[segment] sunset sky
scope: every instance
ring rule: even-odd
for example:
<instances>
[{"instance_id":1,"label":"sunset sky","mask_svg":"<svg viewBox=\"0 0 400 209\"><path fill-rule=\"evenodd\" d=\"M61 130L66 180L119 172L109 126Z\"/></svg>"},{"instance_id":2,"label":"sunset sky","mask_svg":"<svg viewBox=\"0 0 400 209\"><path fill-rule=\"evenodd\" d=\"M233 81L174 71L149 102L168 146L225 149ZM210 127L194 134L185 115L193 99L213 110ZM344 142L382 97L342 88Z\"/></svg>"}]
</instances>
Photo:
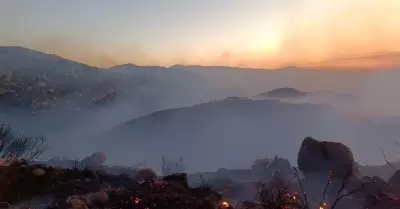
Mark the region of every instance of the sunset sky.
<instances>
[{"instance_id":1,"label":"sunset sky","mask_svg":"<svg viewBox=\"0 0 400 209\"><path fill-rule=\"evenodd\" d=\"M277 68L291 65L321 68L383 68L400 67L400 0L394 0L111 0L1 0L0 5L0 45L18 45L49 53L54 53L66 58L96 66L106 67L119 64L132 63L143 65L158 65L167 66L176 64L193 65L217 65L262 68Z\"/></svg>"}]
</instances>

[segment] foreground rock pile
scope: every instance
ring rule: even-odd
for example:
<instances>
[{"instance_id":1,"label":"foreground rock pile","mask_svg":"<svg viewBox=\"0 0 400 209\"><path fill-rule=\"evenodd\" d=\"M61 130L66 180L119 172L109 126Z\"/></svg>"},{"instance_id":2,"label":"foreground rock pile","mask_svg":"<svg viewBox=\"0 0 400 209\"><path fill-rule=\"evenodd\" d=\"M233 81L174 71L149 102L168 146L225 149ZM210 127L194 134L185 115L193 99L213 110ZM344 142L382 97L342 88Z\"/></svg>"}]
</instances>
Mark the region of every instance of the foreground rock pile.
<instances>
[{"instance_id":1,"label":"foreground rock pile","mask_svg":"<svg viewBox=\"0 0 400 209\"><path fill-rule=\"evenodd\" d=\"M186 174L176 174L159 179L155 178L155 174L149 170L138 173L137 180L121 175L117 176L85 169L58 169L50 166L42 165L29 165L23 161L17 161L8 166L0 167L0 201L12 205L17 205L21 208L73 208L77 209L96 208L123 208L142 209L151 208L155 209L160 208L188 209L193 208L228 208L229 206L223 204L221 195L207 187L189 188Z\"/></svg>"},{"instance_id":2,"label":"foreground rock pile","mask_svg":"<svg viewBox=\"0 0 400 209\"><path fill-rule=\"evenodd\" d=\"M189 186L187 174L183 173L172 174L161 178L151 169L134 169L123 175L116 174L118 169L112 175L109 171L114 170L104 166L105 156L101 153L94 153L80 163L86 167L58 168L43 164L29 164L25 161L21 160L0 167L0 208L55 208L88 209L92 208L173 209L211 209L232 208L265 209L310 209L314 208L325 209L395 209L400 208L400 171L396 171L394 175L387 182L376 176L370 177L364 176L359 172L351 150L343 144L334 142L323 142L307 137L303 142L298 155L298 168L292 168L287 160L277 157L265 163L262 162L256 165L267 165L244 172L256 172L255 178L263 172L268 178L249 181L235 181L228 179L220 178L214 181L203 181L202 185L194 188Z\"/></svg>"}]
</instances>

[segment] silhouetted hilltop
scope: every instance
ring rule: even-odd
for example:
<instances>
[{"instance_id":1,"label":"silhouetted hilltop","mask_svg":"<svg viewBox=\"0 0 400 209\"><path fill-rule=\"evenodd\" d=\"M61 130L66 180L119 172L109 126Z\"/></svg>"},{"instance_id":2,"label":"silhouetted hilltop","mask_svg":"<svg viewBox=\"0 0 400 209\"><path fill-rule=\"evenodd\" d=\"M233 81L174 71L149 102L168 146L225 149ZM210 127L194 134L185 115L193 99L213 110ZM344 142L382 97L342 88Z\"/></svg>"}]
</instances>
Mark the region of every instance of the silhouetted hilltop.
<instances>
[{"instance_id":1,"label":"silhouetted hilltop","mask_svg":"<svg viewBox=\"0 0 400 209\"><path fill-rule=\"evenodd\" d=\"M146 132L147 128L154 125L153 129L158 129L157 126L162 125L168 125L169 122L177 120L182 121L182 126L178 127L186 130L182 127L192 124L183 122L185 120L189 121L195 118L199 126L203 122L209 121L215 123L221 120L225 121L225 117L230 118L235 117L235 115L242 116L258 120L274 120L276 118L284 119L288 117L294 117L295 115L312 117L316 113L329 112L334 109L328 105L320 105L306 104L294 105L277 101L269 100L253 100L244 98L238 99L233 99L229 98L224 100L205 103L188 107L163 110L129 121L114 128L113 130L117 133L126 128L130 132L134 133L135 131ZM240 117L236 120L240 121ZM228 123L220 123L222 125Z\"/></svg>"},{"instance_id":2,"label":"silhouetted hilltop","mask_svg":"<svg viewBox=\"0 0 400 209\"><path fill-rule=\"evenodd\" d=\"M274 89L270 91L263 93L262 93L259 95L265 97L280 98L297 98L306 96L309 93L300 91L294 88L284 87L285 88L280 88Z\"/></svg>"},{"instance_id":3,"label":"silhouetted hilltop","mask_svg":"<svg viewBox=\"0 0 400 209\"><path fill-rule=\"evenodd\" d=\"M205 92L203 87L210 87L199 74L179 69L170 69L162 67L146 66L139 66L132 64L121 65L106 69L97 68L62 58L58 56L44 53L21 47L0 47L0 106L9 108L24 108L31 112L54 109L81 109L97 107L116 103L116 100L128 100L131 105L143 106L164 105L164 100L173 100L167 103L181 102L178 98L164 98L169 94L180 96L193 94L191 101L198 94L202 96L200 92ZM182 87L193 86L193 91L189 92ZM148 111L153 111L161 107L151 107ZM147 103L147 105L135 104L134 100L139 103Z\"/></svg>"},{"instance_id":4,"label":"silhouetted hilltop","mask_svg":"<svg viewBox=\"0 0 400 209\"><path fill-rule=\"evenodd\" d=\"M61 58L57 56L43 53L20 47L0 47L0 105L7 106L37 109L52 109L61 106L69 106L68 102L75 101L71 108L76 108L98 103L104 102L115 97L116 91L116 79L105 76L105 73L96 68L86 65Z\"/></svg>"}]
</instances>

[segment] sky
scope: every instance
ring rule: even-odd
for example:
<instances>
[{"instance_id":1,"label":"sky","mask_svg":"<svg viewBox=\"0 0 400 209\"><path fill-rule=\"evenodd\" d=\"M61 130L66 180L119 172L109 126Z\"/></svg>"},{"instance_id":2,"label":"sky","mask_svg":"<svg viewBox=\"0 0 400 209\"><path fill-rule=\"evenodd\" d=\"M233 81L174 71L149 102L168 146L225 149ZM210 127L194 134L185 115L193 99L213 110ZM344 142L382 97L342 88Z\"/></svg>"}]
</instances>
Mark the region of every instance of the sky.
<instances>
[{"instance_id":1,"label":"sky","mask_svg":"<svg viewBox=\"0 0 400 209\"><path fill-rule=\"evenodd\" d=\"M62 1L46 0L1 0L0 5L0 45L18 45L48 53L53 53L66 58L95 66L104 67L128 63L143 65L155 65L168 66L176 64L189 65L213 65L273 69L288 66L303 66L313 68L358 69L399 67L400 49L400 1L396 0L112 0L66 0Z\"/></svg>"}]
</instances>

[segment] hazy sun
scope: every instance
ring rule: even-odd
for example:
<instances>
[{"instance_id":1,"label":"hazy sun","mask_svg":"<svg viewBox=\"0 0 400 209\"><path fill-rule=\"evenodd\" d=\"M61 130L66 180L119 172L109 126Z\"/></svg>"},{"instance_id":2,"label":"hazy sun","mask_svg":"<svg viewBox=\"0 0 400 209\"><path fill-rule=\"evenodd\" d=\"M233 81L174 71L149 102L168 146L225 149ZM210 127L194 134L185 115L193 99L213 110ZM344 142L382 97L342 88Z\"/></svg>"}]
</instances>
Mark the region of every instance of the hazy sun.
<instances>
[{"instance_id":1,"label":"hazy sun","mask_svg":"<svg viewBox=\"0 0 400 209\"><path fill-rule=\"evenodd\" d=\"M264 53L273 53L278 51L280 47L282 41L279 34L272 34L274 33L269 34L259 33L261 34L256 34L250 42L249 45L250 50L257 53L259 52Z\"/></svg>"},{"instance_id":2,"label":"hazy sun","mask_svg":"<svg viewBox=\"0 0 400 209\"><path fill-rule=\"evenodd\" d=\"M245 28L247 37L247 46L248 50L254 53L274 53L278 51L283 41L283 37L284 33L281 22L280 18L273 19L267 18L260 18L261 19L256 20L251 24L250 24Z\"/></svg>"}]
</instances>

